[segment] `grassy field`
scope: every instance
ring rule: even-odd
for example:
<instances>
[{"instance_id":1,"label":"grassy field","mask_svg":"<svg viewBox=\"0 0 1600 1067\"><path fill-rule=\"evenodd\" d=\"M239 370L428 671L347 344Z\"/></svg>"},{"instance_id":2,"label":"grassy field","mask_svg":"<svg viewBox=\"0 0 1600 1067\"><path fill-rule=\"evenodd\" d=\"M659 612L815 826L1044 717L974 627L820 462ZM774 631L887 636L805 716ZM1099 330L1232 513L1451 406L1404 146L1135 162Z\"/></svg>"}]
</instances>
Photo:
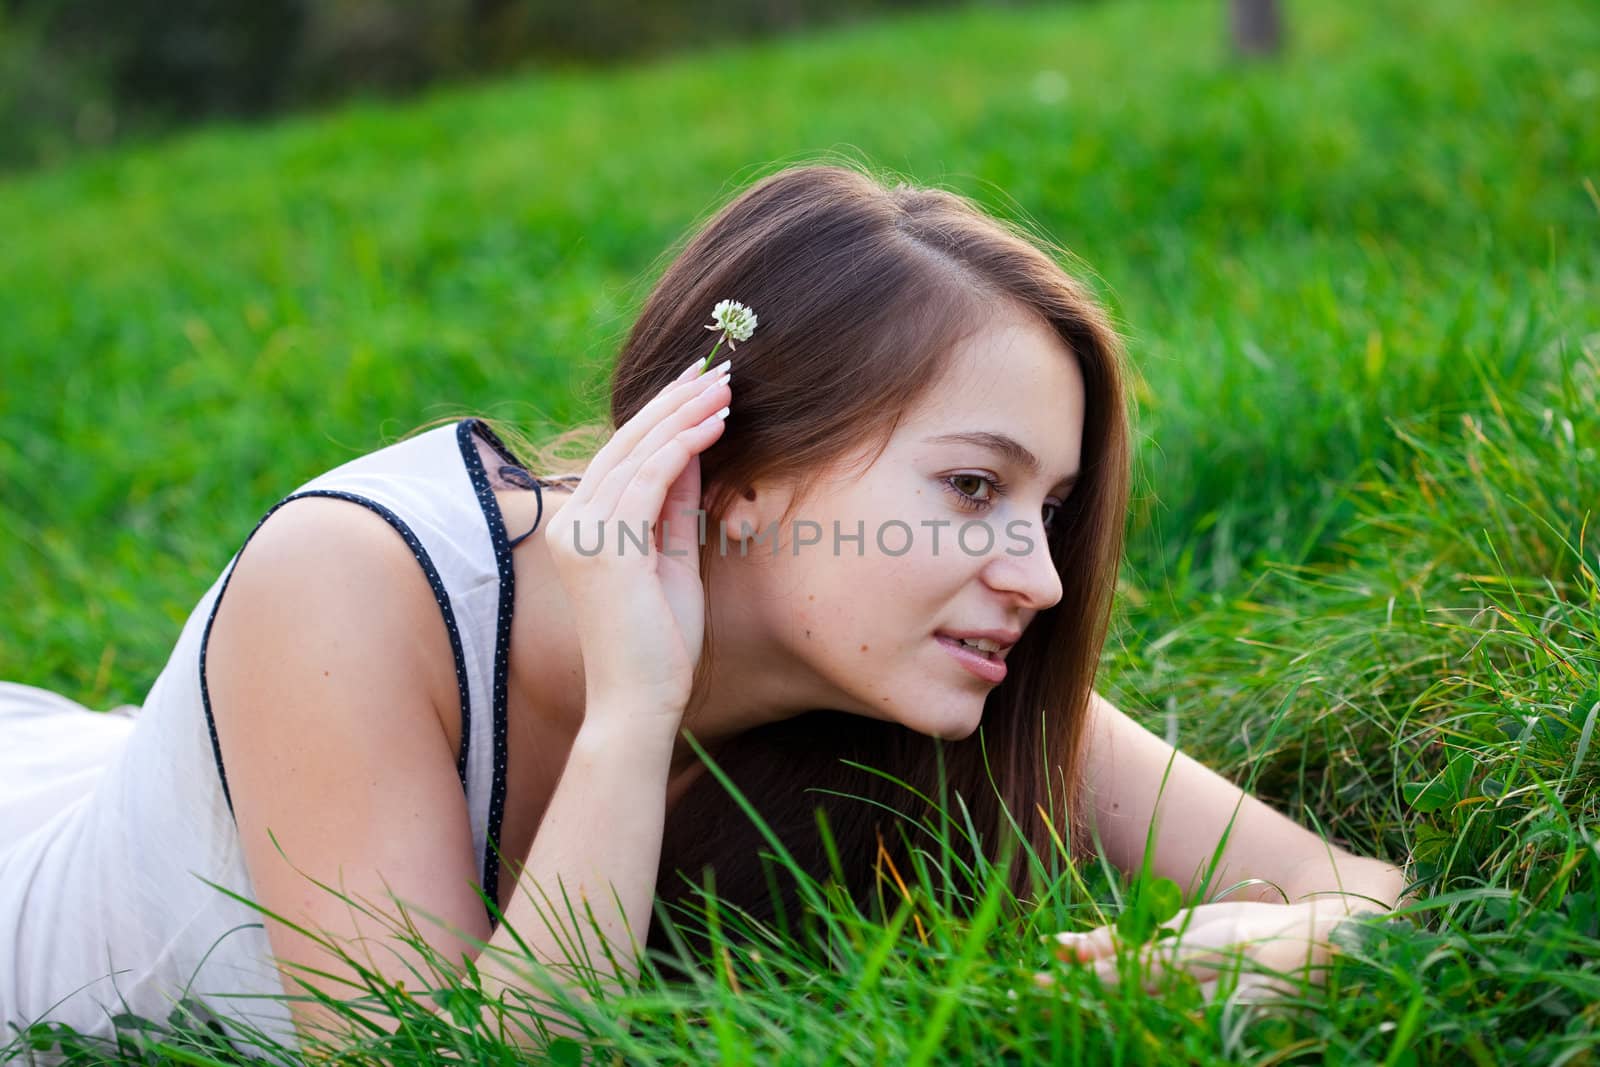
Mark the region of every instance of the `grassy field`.
<instances>
[{"instance_id":1,"label":"grassy field","mask_svg":"<svg viewBox=\"0 0 1600 1067\"><path fill-rule=\"evenodd\" d=\"M50 686L97 708L144 698L188 612L266 508L305 479L442 414L492 414L538 435L601 415L608 362L674 238L759 173L835 151L971 194L1000 214L1028 219L1079 254L1126 331L1139 376L1138 483L1120 606L1099 689L1188 750L1355 850L1413 863L1428 900L1415 914L1369 930L1328 982L1290 1012L1201 1003L1191 988L1149 995L1073 987L1072 1005L1035 993L1027 976L1050 963L1038 933L1100 923L1086 899L1116 910L1126 890L1098 871L1036 913L986 895L969 919L917 904L929 941L861 924L825 963L736 952L697 989L641 1000L610 1036L634 1060L1233 1062L1596 1063L1600 1020L1600 533L1600 13L1583 0L1530 5L1457 0L1395 5L1291 4L1289 53L1279 62L1240 69L1222 51L1222 5L1174 0L911 16L599 74L538 77L259 127L225 127L0 183L0 678Z\"/></svg>"}]
</instances>

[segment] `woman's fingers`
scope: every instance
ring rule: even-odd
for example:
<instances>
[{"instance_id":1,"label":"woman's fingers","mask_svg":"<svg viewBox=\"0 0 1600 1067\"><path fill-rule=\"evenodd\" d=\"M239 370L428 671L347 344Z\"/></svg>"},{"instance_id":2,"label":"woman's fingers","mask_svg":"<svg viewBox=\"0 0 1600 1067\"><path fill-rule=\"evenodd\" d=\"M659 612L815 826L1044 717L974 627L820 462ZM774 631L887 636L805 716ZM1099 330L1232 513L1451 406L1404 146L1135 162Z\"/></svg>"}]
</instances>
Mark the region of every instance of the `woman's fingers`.
<instances>
[{"instance_id":1,"label":"woman's fingers","mask_svg":"<svg viewBox=\"0 0 1600 1067\"><path fill-rule=\"evenodd\" d=\"M665 520L669 547L683 545L686 536L692 543L698 531L693 510L699 503L698 455L714 438L710 423L721 424L723 420L713 415L689 432L682 432L666 440L638 465L615 505L616 514L622 522L632 523L635 516L647 516L653 524L658 516ZM686 509L677 503L669 503L668 498L673 485L679 486L678 497L686 500L685 477L692 474L694 497ZM652 531L652 543L658 542L657 531Z\"/></svg>"},{"instance_id":2,"label":"woman's fingers","mask_svg":"<svg viewBox=\"0 0 1600 1067\"><path fill-rule=\"evenodd\" d=\"M705 359L699 358L685 368L673 382L685 382L704 375L709 368L705 367Z\"/></svg>"},{"instance_id":3,"label":"woman's fingers","mask_svg":"<svg viewBox=\"0 0 1600 1067\"><path fill-rule=\"evenodd\" d=\"M581 507L593 497L596 490L607 474L628 456L649 431L699 393L701 389L692 365L676 380L651 399L600 448L587 467L588 476L581 481L567 504L567 509L576 504ZM725 372L727 362L716 369Z\"/></svg>"},{"instance_id":4,"label":"woman's fingers","mask_svg":"<svg viewBox=\"0 0 1600 1067\"><path fill-rule=\"evenodd\" d=\"M1131 979L1148 991L1156 990L1179 969L1198 979L1208 1000L1219 991L1244 990L1237 999L1295 996L1306 982L1318 982L1332 952L1327 939L1333 928L1347 917L1342 912L1305 903L1285 905L1256 902L1233 902L1187 908L1161 926L1167 935L1129 949L1121 945L1114 926L1103 926L1082 934L1055 934L1060 960L1080 963L1110 987ZM1048 973L1034 976L1041 985L1054 985Z\"/></svg>"},{"instance_id":5,"label":"woman's fingers","mask_svg":"<svg viewBox=\"0 0 1600 1067\"><path fill-rule=\"evenodd\" d=\"M717 409L712 400L720 404L730 396L725 390L728 374L721 371L682 385L682 392L669 392L675 403L634 440L634 446L613 461L609 468L594 477L594 490L590 495L589 514L608 519L616 512L616 502L640 465L660 450L661 446ZM633 430L639 415L629 419L626 429Z\"/></svg>"},{"instance_id":6,"label":"woman's fingers","mask_svg":"<svg viewBox=\"0 0 1600 1067\"><path fill-rule=\"evenodd\" d=\"M589 463L590 478L584 478L584 485L589 486L589 497L611 471L632 453L646 434L701 390L698 373L671 382L621 425ZM578 494L573 493L573 501L578 501Z\"/></svg>"},{"instance_id":7,"label":"woman's fingers","mask_svg":"<svg viewBox=\"0 0 1600 1067\"><path fill-rule=\"evenodd\" d=\"M1088 931L1077 932L1063 931L1051 936L1056 946L1056 956L1066 962L1086 962L1115 953L1117 940L1113 926L1101 926Z\"/></svg>"},{"instance_id":8,"label":"woman's fingers","mask_svg":"<svg viewBox=\"0 0 1600 1067\"><path fill-rule=\"evenodd\" d=\"M705 379L686 384L676 404L639 437L627 455L618 459L611 469L600 475L586 510L588 514L602 519L616 517L632 523L642 517L654 520L659 513L620 509L617 504L647 462L656 462L652 472L659 477L662 470L671 470L659 487L662 493L682 469L683 462L698 449L690 448L681 453L674 450L664 451L666 445L684 431L694 429L720 409L731 396L727 373L714 373ZM632 428L634 419L627 425Z\"/></svg>"},{"instance_id":9,"label":"woman's fingers","mask_svg":"<svg viewBox=\"0 0 1600 1067\"><path fill-rule=\"evenodd\" d=\"M1141 946L1131 960L1125 955L1114 955L1096 959L1090 964L1102 981L1109 985L1120 984L1123 968L1131 967L1146 989L1156 987L1173 969L1181 969L1198 978L1216 977L1222 971L1237 967L1245 948L1238 944L1237 923L1224 919L1193 927L1178 936L1163 938Z\"/></svg>"},{"instance_id":10,"label":"woman's fingers","mask_svg":"<svg viewBox=\"0 0 1600 1067\"><path fill-rule=\"evenodd\" d=\"M1113 923L1082 932L1062 932L1049 936L1056 944L1058 957L1067 962L1083 962L1108 956L1116 953L1119 938ZM1224 919L1239 918L1262 906L1257 902L1223 902L1196 906L1182 910L1163 924L1163 928L1181 932L1203 923Z\"/></svg>"},{"instance_id":11,"label":"woman's fingers","mask_svg":"<svg viewBox=\"0 0 1600 1067\"><path fill-rule=\"evenodd\" d=\"M1318 936L1328 922L1306 907L1258 904L1251 908L1229 914L1219 913L1208 921L1195 924L1178 935L1141 946L1133 964L1145 987L1150 989L1165 978L1165 972L1180 968L1202 979L1241 969L1274 980L1324 965L1328 951ZM1120 980L1123 965L1117 956L1098 958L1091 963L1104 982L1114 984Z\"/></svg>"},{"instance_id":12,"label":"woman's fingers","mask_svg":"<svg viewBox=\"0 0 1600 1067\"><path fill-rule=\"evenodd\" d=\"M700 453L710 446L721 433L726 424L724 418L713 416L703 421L693 430L680 435L692 453L668 488L659 510L664 524L659 540L660 549L668 555L682 558L698 572L698 548L705 537L702 527L705 517L699 513L702 502ZM706 436L702 444L700 435Z\"/></svg>"}]
</instances>

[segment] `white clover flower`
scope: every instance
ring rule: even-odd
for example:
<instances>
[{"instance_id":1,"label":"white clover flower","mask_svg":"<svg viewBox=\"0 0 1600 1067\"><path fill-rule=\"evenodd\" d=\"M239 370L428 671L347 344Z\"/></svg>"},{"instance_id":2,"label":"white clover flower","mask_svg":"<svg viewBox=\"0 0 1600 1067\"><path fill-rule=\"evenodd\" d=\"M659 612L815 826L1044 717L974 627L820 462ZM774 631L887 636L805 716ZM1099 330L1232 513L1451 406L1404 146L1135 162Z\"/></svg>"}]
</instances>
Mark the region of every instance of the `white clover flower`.
<instances>
[{"instance_id":1,"label":"white clover flower","mask_svg":"<svg viewBox=\"0 0 1600 1067\"><path fill-rule=\"evenodd\" d=\"M712 361L724 340L728 342L730 349L737 350L733 339L746 340L752 335L758 320L752 309L736 301L725 299L718 302L713 309L714 323L705 326L705 329L722 332L713 348L701 363L701 374L710 367Z\"/></svg>"},{"instance_id":2,"label":"white clover flower","mask_svg":"<svg viewBox=\"0 0 1600 1067\"><path fill-rule=\"evenodd\" d=\"M721 330L728 337L730 349L737 349L732 340L747 340L752 334L757 323L757 317L753 310L736 301L725 299L718 302L713 309L714 323L706 326L708 330Z\"/></svg>"}]
</instances>

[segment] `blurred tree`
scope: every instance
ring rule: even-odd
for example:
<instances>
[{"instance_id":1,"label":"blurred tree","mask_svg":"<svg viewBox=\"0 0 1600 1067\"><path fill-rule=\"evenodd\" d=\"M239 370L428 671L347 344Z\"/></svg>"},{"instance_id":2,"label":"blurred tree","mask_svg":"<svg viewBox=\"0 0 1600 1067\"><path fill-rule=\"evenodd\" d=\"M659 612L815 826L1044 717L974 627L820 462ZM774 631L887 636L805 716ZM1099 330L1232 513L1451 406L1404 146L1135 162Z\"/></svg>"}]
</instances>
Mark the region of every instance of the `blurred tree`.
<instances>
[{"instance_id":1,"label":"blurred tree","mask_svg":"<svg viewBox=\"0 0 1600 1067\"><path fill-rule=\"evenodd\" d=\"M61 158L75 148L104 143L116 137L217 115L259 116L304 104L329 102L352 92L403 93L438 80L482 76L525 63L608 63L721 40L786 32L796 27L865 18L888 10L955 6L961 0L527 0L0 0L0 167ZM1039 0L964 0L993 6L1024 6Z\"/></svg>"},{"instance_id":2,"label":"blurred tree","mask_svg":"<svg viewBox=\"0 0 1600 1067\"><path fill-rule=\"evenodd\" d=\"M1231 0L1230 15L1231 38L1236 52L1243 55L1268 55L1278 53L1282 44L1282 21L1278 0Z\"/></svg>"},{"instance_id":3,"label":"blurred tree","mask_svg":"<svg viewBox=\"0 0 1600 1067\"><path fill-rule=\"evenodd\" d=\"M43 26L45 47L68 63L97 71L113 97L183 119L221 113L255 115L271 110L283 100L284 74L293 55L305 13L301 0L160 0L159 4L148 0L12 0L14 12Z\"/></svg>"},{"instance_id":4,"label":"blurred tree","mask_svg":"<svg viewBox=\"0 0 1600 1067\"><path fill-rule=\"evenodd\" d=\"M472 0L318 0L307 5L302 30L285 75L287 100L294 102L322 102L357 90L382 93L414 90L439 77L446 77L474 68L470 32L476 6Z\"/></svg>"}]
</instances>

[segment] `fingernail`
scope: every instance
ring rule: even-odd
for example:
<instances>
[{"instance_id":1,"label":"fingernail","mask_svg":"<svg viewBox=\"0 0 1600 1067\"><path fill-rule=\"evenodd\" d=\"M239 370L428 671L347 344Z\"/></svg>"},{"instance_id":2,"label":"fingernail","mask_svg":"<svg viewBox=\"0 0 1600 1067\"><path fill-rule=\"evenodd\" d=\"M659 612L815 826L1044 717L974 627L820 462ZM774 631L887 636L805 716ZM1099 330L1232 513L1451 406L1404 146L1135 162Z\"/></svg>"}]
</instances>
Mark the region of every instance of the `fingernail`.
<instances>
[{"instance_id":1,"label":"fingernail","mask_svg":"<svg viewBox=\"0 0 1600 1067\"><path fill-rule=\"evenodd\" d=\"M704 357L697 357L678 377L676 381L680 382L690 380L697 377L705 361Z\"/></svg>"}]
</instances>

